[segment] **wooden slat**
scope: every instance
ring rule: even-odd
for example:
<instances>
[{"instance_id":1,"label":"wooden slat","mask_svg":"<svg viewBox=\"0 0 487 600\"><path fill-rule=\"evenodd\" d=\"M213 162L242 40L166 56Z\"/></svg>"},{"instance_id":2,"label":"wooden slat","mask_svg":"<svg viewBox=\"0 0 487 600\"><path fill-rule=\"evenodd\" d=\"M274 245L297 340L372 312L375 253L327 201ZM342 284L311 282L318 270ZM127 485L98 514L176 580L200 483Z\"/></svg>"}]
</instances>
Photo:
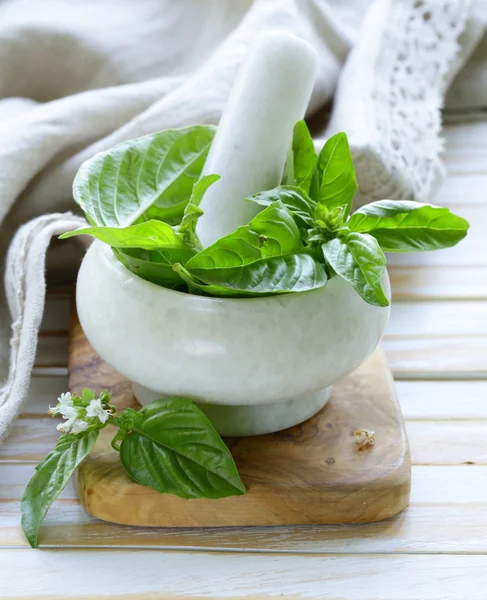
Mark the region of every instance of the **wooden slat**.
<instances>
[{"instance_id":1,"label":"wooden slat","mask_svg":"<svg viewBox=\"0 0 487 600\"><path fill-rule=\"evenodd\" d=\"M35 367L54 367L59 368L67 366L67 360L68 338L66 334L57 334L55 331L53 335L39 335L38 345L35 363Z\"/></svg>"},{"instance_id":2,"label":"wooden slat","mask_svg":"<svg viewBox=\"0 0 487 600\"><path fill-rule=\"evenodd\" d=\"M446 155L458 148L463 148L470 149L485 158L487 155L487 123L480 121L469 122L453 124L449 124L444 130L442 134L446 142ZM487 170L487 161L486 168Z\"/></svg>"},{"instance_id":3,"label":"wooden slat","mask_svg":"<svg viewBox=\"0 0 487 600\"><path fill-rule=\"evenodd\" d=\"M474 420L487 419L487 381L396 381L396 386L403 414L406 420Z\"/></svg>"},{"instance_id":4,"label":"wooden slat","mask_svg":"<svg viewBox=\"0 0 487 600\"><path fill-rule=\"evenodd\" d=\"M410 507L398 517L384 522L358 526L335 526L199 529L169 529L125 527L101 522L89 517L79 506L73 484L68 485L61 498L51 510L42 528L41 539L43 546L114 546L241 550L250 550L262 552L324 553L331 552L394 552L487 552L487 539L478 523L485 521L487 514L487 466L413 467L413 488ZM30 465L0 465L0 481L4 482L0 489L0 546L25 547L26 542L20 529L19 499L34 468Z\"/></svg>"},{"instance_id":5,"label":"wooden slat","mask_svg":"<svg viewBox=\"0 0 487 600\"><path fill-rule=\"evenodd\" d=\"M86 547L139 548L249 551L261 553L302 554L313 552L317 554L338 553L371 553L378 552L392 554L402 553L419 554L446 553L487 553L487 542L484 529L479 525L487 521L487 508L484 504L444 505L412 505L399 515L387 521L358 525L265 527L205 529L181 529L143 528L117 525L99 521L87 515L76 501L63 500L55 503L43 524L39 537L41 547ZM29 547L20 528L19 503L0 502L0 547ZM448 488L442 490L444 495L448 494Z\"/></svg>"},{"instance_id":6,"label":"wooden slat","mask_svg":"<svg viewBox=\"0 0 487 600\"><path fill-rule=\"evenodd\" d=\"M64 291L63 293L53 294L48 294L46 297L46 302L40 330L41 335L46 332L58 332L67 333L69 326L71 299L70 294Z\"/></svg>"},{"instance_id":7,"label":"wooden slat","mask_svg":"<svg viewBox=\"0 0 487 600\"><path fill-rule=\"evenodd\" d=\"M455 211L461 211L464 206L473 204L485 207L485 188L487 180L487 163L485 166L485 173L450 173L432 201L435 204L448 207Z\"/></svg>"},{"instance_id":8,"label":"wooden slat","mask_svg":"<svg viewBox=\"0 0 487 600\"><path fill-rule=\"evenodd\" d=\"M487 464L487 421L460 421L456 422L408 421L407 430L410 441L413 464L461 464L467 462L474 462L480 464ZM58 437L58 433L55 428L57 421L48 417L46 418L23 418L14 423L9 436L0 447L0 461L21 462L34 462L38 461L53 448Z\"/></svg>"},{"instance_id":9,"label":"wooden slat","mask_svg":"<svg viewBox=\"0 0 487 600\"><path fill-rule=\"evenodd\" d=\"M460 465L446 466L436 466L412 465L412 476L414 483L411 494L410 503L414 505L437 504L449 505L464 504L487 504L487 465L464 466ZM29 480L34 473L35 467L34 463L26 464L4 463L0 462L0 502L14 502L20 499ZM71 480L60 498L67 500L77 500L77 495L75 489L74 480ZM445 494L447 488L449 493Z\"/></svg>"},{"instance_id":10,"label":"wooden slat","mask_svg":"<svg viewBox=\"0 0 487 600\"><path fill-rule=\"evenodd\" d=\"M487 379L487 337L459 336L454 338L445 339L439 338L413 338L385 339L382 344L388 358L390 366L396 379Z\"/></svg>"},{"instance_id":11,"label":"wooden slat","mask_svg":"<svg viewBox=\"0 0 487 600\"><path fill-rule=\"evenodd\" d=\"M472 419L487 418L487 381L424 381L397 381L396 385L403 413L406 419ZM22 414L26 416L45 416L49 405L54 403L57 397L68 389L67 376L51 376L39 377L33 376L31 383L28 399L24 407Z\"/></svg>"},{"instance_id":12,"label":"wooden slat","mask_svg":"<svg viewBox=\"0 0 487 600\"><path fill-rule=\"evenodd\" d=\"M411 447L411 455L412 463L418 465L443 465L466 464L487 464L487 421L409 421L406 426Z\"/></svg>"},{"instance_id":13,"label":"wooden slat","mask_svg":"<svg viewBox=\"0 0 487 600\"><path fill-rule=\"evenodd\" d=\"M464 300L473 299L487 299L487 267L478 266L474 267L463 266L451 267L447 269L426 266L416 267L389 266L388 268L393 294L393 301L400 300L432 300L437 299L441 300L448 299Z\"/></svg>"},{"instance_id":14,"label":"wooden slat","mask_svg":"<svg viewBox=\"0 0 487 600\"><path fill-rule=\"evenodd\" d=\"M445 138L447 142L447 150L443 156L443 161L447 168L449 175L454 174L460 174L463 176L470 174L476 174L485 175L487 172L487 145L485 141L487 133L487 127L485 122L476 122L467 124L454 126L445 130Z\"/></svg>"},{"instance_id":15,"label":"wooden slat","mask_svg":"<svg viewBox=\"0 0 487 600\"><path fill-rule=\"evenodd\" d=\"M39 377L62 377L67 378L68 374L67 366L65 367L34 367L32 371L32 376Z\"/></svg>"},{"instance_id":16,"label":"wooden slat","mask_svg":"<svg viewBox=\"0 0 487 600\"><path fill-rule=\"evenodd\" d=\"M125 552L109 550L95 552L75 551L27 552L19 550L0 553L3 574L0 580L0 596L3 600L39 598L39 589L44 597L69 599L98 598L150 600L184 598L256 599L265 598L326 598L330 600L408 600L428 599L457 600L462 597L471 600L484 600L487 583L487 557L483 556L333 556L261 556L257 559L251 554L210 554L154 552Z\"/></svg>"},{"instance_id":17,"label":"wooden slat","mask_svg":"<svg viewBox=\"0 0 487 600\"><path fill-rule=\"evenodd\" d=\"M391 315L386 331L386 338L399 337L407 338L416 337L437 337L450 338L458 335L487 336L487 301L466 301L462 302L446 301L441 302L432 301L428 302L396 302L392 304Z\"/></svg>"},{"instance_id":18,"label":"wooden slat","mask_svg":"<svg viewBox=\"0 0 487 600\"><path fill-rule=\"evenodd\" d=\"M26 464L6 463L0 462L0 502L8 502L20 500L26 487L28 482L35 472L35 463ZM66 488L62 493L61 498L73 500L77 500L77 496L73 479L71 479ZM0 530L1 528L1 520L0 522Z\"/></svg>"},{"instance_id":19,"label":"wooden slat","mask_svg":"<svg viewBox=\"0 0 487 600\"><path fill-rule=\"evenodd\" d=\"M487 168L486 161L486 154L482 155L476 150L472 151L466 149L458 148L448 153L444 160L444 163L449 173L462 176L478 175L483 176Z\"/></svg>"},{"instance_id":20,"label":"wooden slat","mask_svg":"<svg viewBox=\"0 0 487 600\"><path fill-rule=\"evenodd\" d=\"M43 418L28 418L20 419L13 423L8 437L0 446L0 461L4 460L19 462L37 462L53 448L59 436L55 428L58 421L49 417Z\"/></svg>"},{"instance_id":21,"label":"wooden slat","mask_svg":"<svg viewBox=\"0 0 487 600\"><path fill-rule=\"evenodd\" d=\"M30 416L37 415L45 417L48 409L49 405L54 405L60 394L68 390L67 376L38 376L34 375L31 380L27 401L24 405L22 411L22 416Z\"/></svg>"}]
</instances>

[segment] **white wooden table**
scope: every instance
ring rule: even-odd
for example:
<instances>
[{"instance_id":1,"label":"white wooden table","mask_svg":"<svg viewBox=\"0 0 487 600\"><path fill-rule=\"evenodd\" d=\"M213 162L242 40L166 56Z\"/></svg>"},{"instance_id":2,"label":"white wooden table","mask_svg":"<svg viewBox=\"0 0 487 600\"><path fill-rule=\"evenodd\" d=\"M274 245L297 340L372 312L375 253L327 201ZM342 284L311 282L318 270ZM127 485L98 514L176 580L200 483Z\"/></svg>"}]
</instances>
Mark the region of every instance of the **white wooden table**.
<instances>
[{"instance_id":1,"label":"white wooden table","mask_svg":"<svg viewBox=\"0 0 487 600\"><path fill-rule=\"evenodd\" d=\"M71 484L50 512L41 534L43 550L30 551L20 529L19 499L36 463L53 445L57 436L53 422L44 414L47 407L66 388L66 359L69 300L67 292L49 295L29 403L8 440L0 448L0 598L113 598L154 599L171 598L234 598L293 597L357 600L485 600L487 596L487 124L452 126L447 131L448 144L445 159L450 177L436 200L468 218L472 226L469 236L459 247L436 253L391 256L389 262L394 294L392 317L383 343L394 373L411 444L413 485L410 507L399 516L386 522L357 526L303 527L193 531L137 529L98 522L82 512Z\"/></svg>"}]
</instances>

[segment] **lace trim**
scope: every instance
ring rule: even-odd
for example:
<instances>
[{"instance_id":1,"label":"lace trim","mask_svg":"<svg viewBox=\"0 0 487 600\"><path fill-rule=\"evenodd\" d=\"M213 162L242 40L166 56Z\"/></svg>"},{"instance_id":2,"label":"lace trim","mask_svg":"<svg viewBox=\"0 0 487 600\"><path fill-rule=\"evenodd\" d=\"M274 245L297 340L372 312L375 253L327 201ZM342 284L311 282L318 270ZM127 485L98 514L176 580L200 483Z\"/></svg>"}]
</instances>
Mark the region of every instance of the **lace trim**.
<instances>
[{"instance_id":1,"label":"lace trim","mask_svg":"<svg viewBox=\"0 0 487 600\"><path fill-rule=\"evenodd\" d=\"M396 0L391 2L387 26L381 46L383 50L376 58L375 72L382 74L376 80L372 95L372 117L371 122L375 123L377 136L374 147L356 157L358 169L365 168L365 180L361 181L361 192L368 200L381 198L428 200L434 192L444 172L439 155L443 148L443 140L440 136L441 124L441 111L446 83L451 64L459 50L458 37L465 27L471 0Z\"/></svg>"}]
</instances>

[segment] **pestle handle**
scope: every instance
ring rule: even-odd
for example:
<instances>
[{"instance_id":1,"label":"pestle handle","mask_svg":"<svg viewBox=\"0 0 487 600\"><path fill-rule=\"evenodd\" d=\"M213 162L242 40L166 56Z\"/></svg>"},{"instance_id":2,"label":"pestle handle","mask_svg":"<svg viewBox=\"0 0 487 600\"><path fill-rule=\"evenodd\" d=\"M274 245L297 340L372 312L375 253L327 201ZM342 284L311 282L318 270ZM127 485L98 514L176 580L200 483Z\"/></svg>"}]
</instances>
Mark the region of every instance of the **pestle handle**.
<instances>
[{"instance_id":1,"label":"pestle handle","mask_svg":"<svg viewBox=\"0 0 487 600\"><path fill-rule=\"evenodd\" d=\"M221 178L208 189L200 205L204 213L200 218L197 227L197 232L204 247L212 244L218 239L250 221L261 210L253 203L243 201L248 195L280 185L287 153L291 143L294 124L304 117L315 81L317 58L315 50L303 39L284 32L264 33L257 38L240 70L223 114L203 170L204 174L217 173Z\"/></svg>"}]
</instances>

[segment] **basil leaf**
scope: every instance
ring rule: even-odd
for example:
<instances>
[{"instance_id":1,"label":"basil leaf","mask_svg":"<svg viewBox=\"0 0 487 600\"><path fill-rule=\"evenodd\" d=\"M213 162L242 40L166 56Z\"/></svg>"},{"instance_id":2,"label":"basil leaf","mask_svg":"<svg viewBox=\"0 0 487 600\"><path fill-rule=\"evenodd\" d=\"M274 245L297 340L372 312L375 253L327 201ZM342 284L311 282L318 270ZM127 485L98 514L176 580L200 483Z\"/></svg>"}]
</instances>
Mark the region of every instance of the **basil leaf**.
<instances>
[{"instance_id":1,"label":"basil leaf","mask_svg":"<svg viewBox=\"0 0 487 600\"><path fill-rule=\"evenodd\" d=\"M184 210L184 214L178 229L186 243L195 246L202 247L196 234L196 225L199 218L204 212L198 207L202 199L208 188L221 177L215 174L210 174L201 177L194 185L190 199Z\"/></svg>"},{"instance_id":2,"label":"basil leaf","mask_svg":"<svg viewBox=\"0 0 487 600\"><path fill-rule=\"evenodd\" d=\"M162 493L171 493L185 499L198 498L219 498L245 494L245 487L240 479L234 462L230 452L206 416L189 400L182 398L168 398L163 400L158 400L142 408L138 414L144 418L135 420L132 430L124 437L120 447L121 462L129 476L138 483Z\"/></svg>"},{"instance_id":3,"label":"basil leaf","mask_svg":"<svg viewBox=\"0 0 487 600\"><path fill-rule=\"evenodd\" d=\"M317 163L317 156L313 140L304 119L296 123L294 127L293 134L292 149L294 160L294 175L295 185L303 189L305 193L309 193L313 174Z\"/></svg>"},{"instance_id":4,"label":"basil leaf","mask_svg":"<svg viewBox=\"0 0 487 600\"><path fill-rule=\"evenodd\" d=\"M316 202L320 201L320 178L318 168L315 168L311 179L310 186L309 195L312 200Z\"/></svg>"},{"instance_id":5,"label":"basil leaf","mask_svg":"<svg viewBox=\"0 0 487 600\"><path fill-rule=\"evenodd\" d=\"M289 254L282 256L268 257L253 263L234 267L196 270L197 277L193 270L185 269L181 266L174 267L189 286L190 292L219 297L254 297L285 293L302 292L323 287L326 283L327 277L323 266L307 253Z\"/></svg>"},{"instance_id":6,"label":"basil leaf","mask_svg":"<svg viewBox=\"0 0 487 600\"><path fill-rule=\"evenodd\" d=\"M252 296L303 291L323 286L326 282L326 275L322 266L305 253L300 231L291 215L281 201L275 201L250 221L249 225L240 227L234 232L222 238L190 259L186 265L186 269L176 269L187 282L191 290L198 290L202 293L218 296Z\"/></svg>"},{"instance_id":7,"label":"basil leaf","mask_svg":"<svg viewBox=\"0 0 487 600\"><path fill-rule=\"evenodd\" d=\"M138 248L148 250L170 248L185 250L187 246L183 240L183 237L171 226L161 221L151 220L139 224L126 227L110 227L98 226L82 228L61 235L60 240L78 235L91 235L103 242L113 247L120 248Z\"/></svg>"},{"instance_id":8,"label":"basil leaf","mask_svg":"<svg viewBox=\"0 0 487 600\"><path fill-rule=\"evenodd\" d=\"M52 504L66 486L72 474L85 457L90 453L94 446L100 430L88 430L77 435L67 434L60 437L54 450L45 457L37 467L35 473L29 482L25 491L21 502L22 522L22 527L29 542L33 548L38 546L38 533L40 526Z\"/></svg>"},{"instance_id":9,"label":"basil leaf","mask_svg":"<svg viewBox=\"0 0 487 600\"><path fill-rule=\"evenodd\" d=\"M129 270L136 275L154 284L172 289L177 288L184 283L180 276L173 270L173 264L185 264L197 251L188 247L185 251L149 251L138 249L120 249L114 248L113 251L118 260Z\"/></svg>"},{"instance_id":10,"label":"basil leaf","mask_svg":"<svg viewBox=\"0 0 487 600\"><path fill-rule=\"evenodd\" d=\"M358 188L356 180L352 157L349 146L347 137L345 133L338 133L327 141L322 150L318 159L318 170L320 177L320 202L326 205L330 209L340 206L345 206L345 217L349 214L351 207L353 198Z\"/></svg>"},{"instance_id":11,"label":"basil leaf","mask_svg":"<svg viewBox=\"0 0 487 600\"><path fill-rule=\"evenodd\" d=\"M277 256L304 251L299 230L290 213L280 201L276 201L252 219L248 225L242 226L230 234L220 239L193 257L187 264L187 268L198 277L203 270L227 269L229 267L240 267L267 257Z\"/></svg>"},{"instance_id":12,"label":"basil leaf","mask_svg":"<svg viewBox=\"0 0 487 600\"><path fill-rule=\"evenodd\" d=\"M388 306L389 302L381 287L381 280L385 271L386 259L376 239L367 234L355 233L350 233L344 238L335 238L322 245L323 253L325 258L336 273L352 285L359 295L368 303L379 306Z\"/></svg>"},{"instance_id":13,"label":"basil leaf","mask_svg":"<svg viewBox=\"0 0 487 600\"><path fill-rule=\"evenodd\" d=\"M288 185L293 186L295 185L294 164L294 156L292 147L290 146L287 153L285 165L283 174L281 182L282 185Z\"/></svg>"},{"instance_id":14,"label":"basil leaf","mask_svg":"<svg viewBox=\"0 0 487 600\"><path fill-rule=\"evenodd\" d=\"M290 213L300 221L298 225L306 227L314 227L314 212L316 208L316 203L308 197L306 193L301 189L293 186L281 186L271 190L260 192L249 197L247 200L251 201L263 206L268 206L277 201L281 201Z\"/></svg>"},{"instance_id":15,"label":"basil leaf","mask_svg":"<svg viewBox=\"0 0 487 600\"><path fill-rule=\"evenodd\" d=\"M189 199L194 184L200 175L215 132L215 127L201 125L175 130L169 130L145 136L122 143L109 150L96 155L81 166L72 186L74 198L93 225L118 226L126 227L138 221L152 219L167 220L180 218Z\"/></svg>"},{"instance_id":16,"label":"basil leaf","mask_svg":"<svg viewBox=\"0 0 487 600\"><path fill-rule=\"evenodd\" d=\"M466 236L469 226L466 220L452 213L446 208L410 201L399 201L383 200L366 205L355 212L346 223L350 230L358 232L367 232L376 238L384 251L397 252L422 251L432 250L454 246Z\"/></svg>"}]
</instances>

